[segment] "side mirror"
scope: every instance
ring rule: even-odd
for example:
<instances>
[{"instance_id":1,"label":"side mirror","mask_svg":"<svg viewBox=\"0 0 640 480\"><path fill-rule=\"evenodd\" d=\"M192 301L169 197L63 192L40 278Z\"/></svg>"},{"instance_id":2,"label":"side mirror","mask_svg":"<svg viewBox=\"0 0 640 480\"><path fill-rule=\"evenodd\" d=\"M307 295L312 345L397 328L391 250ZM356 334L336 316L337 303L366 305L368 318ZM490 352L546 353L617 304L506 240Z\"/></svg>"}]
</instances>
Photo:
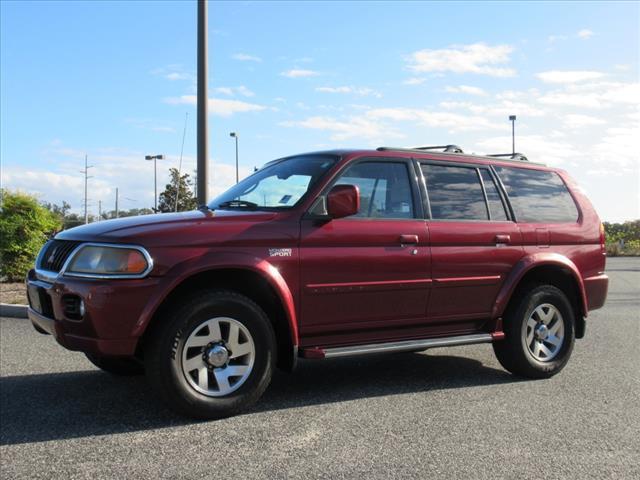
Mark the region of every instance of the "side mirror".
<instances>
[{"instance_id":1,"label":"side mirror","mask_svg":"<svg viewBox=\"0 0 640 480\"><path fill-rule=\"evenodd\" d=\"M327 196L327 211L330 217L337 219L353 215L359 212L360 204L360 196L358 187L354 185L337 185L331 189Z\"/></svg>"}]
</instances>

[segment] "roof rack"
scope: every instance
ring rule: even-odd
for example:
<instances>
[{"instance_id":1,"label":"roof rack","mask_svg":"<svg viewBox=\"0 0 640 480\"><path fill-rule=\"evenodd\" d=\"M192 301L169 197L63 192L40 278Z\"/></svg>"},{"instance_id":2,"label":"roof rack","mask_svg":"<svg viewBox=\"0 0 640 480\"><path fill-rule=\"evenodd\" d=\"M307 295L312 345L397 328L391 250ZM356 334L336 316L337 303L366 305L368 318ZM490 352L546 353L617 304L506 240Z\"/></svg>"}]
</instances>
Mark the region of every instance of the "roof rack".
<instances>
[{"instance_id":1,"label":"roof rack","mask_svg":"<svg viewBox=\"0 0 640 480\"><path fill-rule=\"evenodd\" d=\"M505 154L489 154L486 156L492 157L496 157L500 158L502 157L507 158L511 160L522 161L529 162L528 158L523 154L521 153L509 153Z\"/></svg>"},{"instance_id":2,"label":"roof rack","mask_svg":"<svg viewBox=\"0 0 640 480\"><path fill-rule=\"evenodd\" d=\"M456 145L446 145L442 146L427 146L408 148L380 147L376 149L379 151L386 151L390 150L403 151L415 151L438 150L442 150L443 153L464 153L460 147Z\"/></svg>"}]
</instances>

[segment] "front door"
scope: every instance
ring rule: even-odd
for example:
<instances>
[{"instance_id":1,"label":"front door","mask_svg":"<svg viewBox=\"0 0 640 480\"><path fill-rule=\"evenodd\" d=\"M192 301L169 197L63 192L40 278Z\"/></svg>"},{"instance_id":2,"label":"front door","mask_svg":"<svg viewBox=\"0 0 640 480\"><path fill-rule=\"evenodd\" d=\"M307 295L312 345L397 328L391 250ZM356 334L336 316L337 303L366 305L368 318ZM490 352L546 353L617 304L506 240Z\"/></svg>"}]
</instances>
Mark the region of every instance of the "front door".
<instances>
[{"instance_id":1,"label":"front door","mask_svg":"<svg viewBox=\"0 0 640 480\"><path fill-rule=\"evenodd\" d=\"M432 291L428 309L429 324L442 324L450 334L474 331L490 317L497 295L507 276L517 261L524 256L520 231L516 223L511 220L503 198L499 191L493 174L488 166L444 163L422 162L421 168L426 184L431 219L429 225L432 262Z\"/></svg>"},{"instance_id":2,"label":"front door","mask_svg":"<svg viewBox=\"0 0 640 480\"><path fill-rule=\"evenodd\" d=\"M347 344L351 342L374 341L402 335L400 328L424 323L430 282L430 268L428 232L422 213L413 166L410 161L386 159L364 159L347 167L332 185L349 184L358 186L361 198L360 211L354 216L319 223L313 220L302 219L300 244L301 290L300 333L302 346Z\"/></svg>"}]
</instances>

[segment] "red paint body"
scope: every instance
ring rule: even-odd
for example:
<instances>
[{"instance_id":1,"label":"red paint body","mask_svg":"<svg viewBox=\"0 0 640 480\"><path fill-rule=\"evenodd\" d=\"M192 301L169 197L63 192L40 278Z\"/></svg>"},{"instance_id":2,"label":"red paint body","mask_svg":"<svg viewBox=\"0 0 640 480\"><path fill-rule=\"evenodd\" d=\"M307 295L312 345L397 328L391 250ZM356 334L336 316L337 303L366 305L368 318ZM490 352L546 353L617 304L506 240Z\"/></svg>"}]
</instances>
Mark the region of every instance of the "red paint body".
<instances>
[{"instance_id":1,"label":"red paint body","mask_svg":"<svg viewBox=\"0 0 640 480\"><path fill-rule=\"evenodd\" d=\"M182 283L199 273L233 269L257 273L268 282L285 312L290 342L310 355L326 347L486 332L501 340L501 317L521 279L535 268L546 266L569 274L575 284L580 319L605 303L608 278L604 275L605 259L600 240L600 222L594 208L564 172L520 161L518 167L557 171L569 188L579 211L578 222L546 224L505 221L432 221L425 218L403 219L368 219L348 217L319 222L305 215L318 196L327 192L337 174L356 159L382 157L409 161L426 160L471 164L515 166L513 162L462 155L389 151L340 151L340 159L297 208L281 212L219 210L145 216L96 223L59 233L57 239L142 245L153 258L154 268L146 278L133 280L98 280L60 277L51 283L44 282L32 271L27 282L44 287L52 302L54 319L48 319L30 309L31 321L53 334L64 347L104 355L135 355L139 340L165 300ZM65 317L61 298L69 293L85 300L86 314L80 321ZM425 194L417 174L412 187L419 198ZM291 256L271 256L270 249L291 249Z\"/></svg>"}]
</instances>

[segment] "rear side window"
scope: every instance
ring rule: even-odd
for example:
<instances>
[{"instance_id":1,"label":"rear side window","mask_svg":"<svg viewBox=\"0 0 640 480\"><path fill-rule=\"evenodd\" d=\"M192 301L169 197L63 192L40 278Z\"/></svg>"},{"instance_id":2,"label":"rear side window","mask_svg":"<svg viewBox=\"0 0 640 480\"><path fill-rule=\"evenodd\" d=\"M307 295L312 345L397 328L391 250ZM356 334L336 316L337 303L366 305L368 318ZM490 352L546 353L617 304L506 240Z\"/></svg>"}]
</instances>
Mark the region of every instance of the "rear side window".
<instances>
[{"instance_id":1,"label":"rear side window","mask_svg":"<svg viewBox=\"0 0 640 480\"><path fill-rule=\"evenodd\" d=\"M508 167L494 167L498 174L507 192L517 220L521 222L558 223L569 222L577 222L578 212L575 204L566 186L557 173L548 171Z\"/></svg>"},{"instance_id":2,"label":"rear side window","mask_svg":"<svg viewBox=\"0 0 640 480\"><path fill-rule=\"evenodd\" d=\"M505 208L495 183L489 171L485 169L479 169L486 193L488 207L490 212L491 220L500 221L504 221L508 220Z\"/></svg>"},{"instance_id":3,"label":"rear side window","mask_svg":"<svg viewBox=\"0 0 640 480\"><path fill-rule=\"evenodd\" d=\"M427 190L431 211L431 218L437 220L488 220L488 213L480 180L476 168L422 164L421 168L425 177Z\"/></svg>"}]
</instances>

